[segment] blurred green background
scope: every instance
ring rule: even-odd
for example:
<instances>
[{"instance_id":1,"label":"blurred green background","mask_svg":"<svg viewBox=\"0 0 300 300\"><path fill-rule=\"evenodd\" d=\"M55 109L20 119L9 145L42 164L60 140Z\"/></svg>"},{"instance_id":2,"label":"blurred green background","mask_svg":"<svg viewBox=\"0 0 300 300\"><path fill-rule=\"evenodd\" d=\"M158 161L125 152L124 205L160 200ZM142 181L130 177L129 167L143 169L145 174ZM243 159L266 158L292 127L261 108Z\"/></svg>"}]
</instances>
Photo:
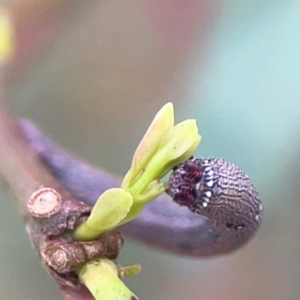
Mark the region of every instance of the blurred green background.
<instances>
[{"instance_id":1,"label":"blurred green background","mask_svg":"<svg viewBox=\"0 0 300 300\"><path fill-rule=\"evenodd\" d=\"M167 101L174 102L177 122L187 118L196 118L203 138L197 156L222 157L240 166L249 174L260 193L264 203L265 215L263 226L251 243L234 254L212 259L189 259L150 249L128 240L120 258L122 263L139 261L143 267L142 274L125 282L143 300L159 299L254 300L300 300L300 223L298 215L300 211L300 158L300 15L300 2L296 0L199 1L195 0L112 1L75 1L69 6L60 4L69 1L50 0L0 1L0 5L5 3L16 15L17 26L21 31L15 60L12 64L7 81L7 104L15 115L34 120L40 127L62 145L100 167L121 175L128 169L133 151L156 112ZM2 188L0 203L0 293L0 299L62 299L54 283L43 270L38 259L32 250L28 238L10 195ZM55 34L47 35L53 26Z\"/></svg>"}]
</instances>

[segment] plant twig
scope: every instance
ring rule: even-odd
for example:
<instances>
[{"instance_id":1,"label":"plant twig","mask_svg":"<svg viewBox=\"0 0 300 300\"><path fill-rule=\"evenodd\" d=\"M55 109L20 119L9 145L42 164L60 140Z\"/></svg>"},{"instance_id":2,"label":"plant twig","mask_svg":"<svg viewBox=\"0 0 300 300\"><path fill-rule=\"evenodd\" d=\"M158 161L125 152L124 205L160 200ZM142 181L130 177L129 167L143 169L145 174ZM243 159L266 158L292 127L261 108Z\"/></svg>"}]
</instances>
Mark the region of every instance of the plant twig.
<instances>
[{"instance_id":1,"label":"plant twig","mask_svg":"<svg viewBox=\"0 0 300 300\"><path fill-rule=\"evenodd\" d=\"M3 104L3 99L0 99L0 173L8 187L15 196L20 213L24 219L26 227L35 249L39 256L42 246L52 233L52 229L62 225L61 232L65 230L72 229L72 226L68 228L71 223L75 226L76 222L80 220L81 212L90 210L88 206L74 199L70 194L49 171L45 165L40 160L37 154L29 144L24 134L18 125L10 115L6 111ZM42 186L46 186L55 189L60 195L64 204L62 209L55 215L55 218L50 218L46 220L37 218L31 215L27 206L28 200L34 191L38 190ZM51 274L57 282L65 298L70 300L91 300L93 298L86 288L80 284L76 290L72 287L62 284L61 280L52 274ZM71 220L67 218L72 215L72 222L68 223Z\"/></svg>"}]
</instances>

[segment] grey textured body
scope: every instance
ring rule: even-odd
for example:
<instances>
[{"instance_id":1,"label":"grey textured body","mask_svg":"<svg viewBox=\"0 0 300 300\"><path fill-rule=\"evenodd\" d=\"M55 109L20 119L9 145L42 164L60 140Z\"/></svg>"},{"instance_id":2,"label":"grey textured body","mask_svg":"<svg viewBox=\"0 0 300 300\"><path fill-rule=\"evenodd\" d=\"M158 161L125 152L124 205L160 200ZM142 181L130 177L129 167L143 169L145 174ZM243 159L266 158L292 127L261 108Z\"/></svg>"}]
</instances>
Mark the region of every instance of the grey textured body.
<instances>
[{"instance_id":1,"label":"grey textured body","mask_svg":"<svg viewBox=\"0 0 300 300\"><path fill-rule=\"evenodd\" d=\"M202 180L197 185L197 199L189 208L193 211L206 216L216 222L216 226L223 226L230 230L241 231L238 235L249 234L253 234L259 227L262 220L262 204L259 195L248 176L238 166L219 158L212 158L214 159L199 160L204 169L204 175ZM208 188L206 184L212 176L213 186ZM207 198L205 190L211 191L211 197ZM206 207L203 207L203 201L209 200ZM211 176L206 175L212 169Z\"/></svg>"},{"instance_id":2,"label":"grey textured body","mask_svg":"<svg viewBox=\"0 0 300 300\"><path fill-rule=\"evenodd\" d=\"M235 165L220 158L213 158L209 159L191 159L176 168L171 176L169 181L170 187L169 193L174 200L182 205L184 196L188 199L186 206L193 212L209 218L212 223L218 228L223 231L227 231L230 236L229 240L237 244L242 244L252 236L258 229L262 221L262 204L258 193L246 173ZM194 175L198 180L191 180ZM201 176L196 172L201 172ZM193 198L190 200L191 194ZM186 192L189 188L189 193Z\"/></svg>"}]
</instances>

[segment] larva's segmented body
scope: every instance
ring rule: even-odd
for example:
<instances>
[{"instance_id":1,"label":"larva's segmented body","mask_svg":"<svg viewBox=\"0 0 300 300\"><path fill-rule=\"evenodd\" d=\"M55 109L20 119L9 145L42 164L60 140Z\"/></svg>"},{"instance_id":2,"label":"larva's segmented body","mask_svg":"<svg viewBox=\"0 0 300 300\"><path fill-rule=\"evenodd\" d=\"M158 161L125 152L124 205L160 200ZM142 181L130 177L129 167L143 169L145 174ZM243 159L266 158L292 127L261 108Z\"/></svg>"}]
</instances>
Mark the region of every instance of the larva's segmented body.
<instances>
[{"instance_id":1,"label":"larva's segmented body","mask_svg":"<svg viewBox=\"0 0 300 300\"><path fill-rule=\"evenodd\" d=\"M243 170L231 163L219 158L205 159L194 159L192 158L175 168L170 177L169 182L169 188L167 192L178 204L186 206L192 211L205 216L212 220L217 226L229 230L240 231L240 235L251 235L257 231L262 220L262 206L261 201L257 192L250 180Z\"/></svg>"}]
</instances>

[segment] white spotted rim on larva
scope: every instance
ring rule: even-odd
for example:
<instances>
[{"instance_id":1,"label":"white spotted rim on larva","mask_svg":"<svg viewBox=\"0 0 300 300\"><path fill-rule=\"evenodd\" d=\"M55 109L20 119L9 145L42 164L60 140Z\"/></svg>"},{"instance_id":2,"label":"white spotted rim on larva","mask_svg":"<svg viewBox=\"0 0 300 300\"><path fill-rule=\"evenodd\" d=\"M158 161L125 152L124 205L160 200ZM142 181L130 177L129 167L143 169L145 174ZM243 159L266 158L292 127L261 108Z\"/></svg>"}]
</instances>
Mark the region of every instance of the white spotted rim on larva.
<instances>
[{"instance_id":1,"label":"white spotted rim on larva","mask_svg":"<svg viewBox=\"0 0 300 300\"><path fill-rule=\"evenodd\" d=\"M60 194L53 189L48 187L46 188L41 188L36 191L31 195L27 205L28 207L29 212L34 216L40 218L47 218L59 212L62 202L62 200Z\"/></svg>"}]
</instances>

